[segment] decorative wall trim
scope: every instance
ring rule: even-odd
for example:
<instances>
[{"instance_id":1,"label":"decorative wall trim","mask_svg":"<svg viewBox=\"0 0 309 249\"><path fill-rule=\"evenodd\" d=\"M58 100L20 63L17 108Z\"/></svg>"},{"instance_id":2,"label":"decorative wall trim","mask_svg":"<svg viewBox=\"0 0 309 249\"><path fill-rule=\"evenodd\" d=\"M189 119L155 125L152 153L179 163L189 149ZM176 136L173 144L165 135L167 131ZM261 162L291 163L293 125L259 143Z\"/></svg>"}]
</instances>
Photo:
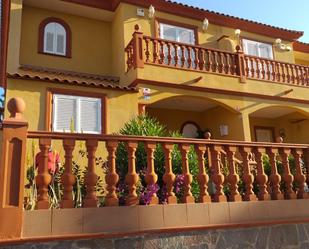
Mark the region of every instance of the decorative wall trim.
<instances>
[{"instance_id":1,"label":"decorative wall trim","mask_svg":"<svg viewBox=\"0 0 309 249\"><path fill-rule=\"evenodd\" d=\"M218 89L206 87L193 86L170 83L158 81L149 80L141 79L136 79L128 86L134 87L140 84L151 85L162 87L180 89L195 91L211 93L220 94L230 95L244 97L256 98L261 99L265 99L277 101L286 101L304 104L309 104L309 100L307 100L291 98L276 96L265 95L261 94L245 92L235 91L222 89Z\"/></svg>"}]
</instances>

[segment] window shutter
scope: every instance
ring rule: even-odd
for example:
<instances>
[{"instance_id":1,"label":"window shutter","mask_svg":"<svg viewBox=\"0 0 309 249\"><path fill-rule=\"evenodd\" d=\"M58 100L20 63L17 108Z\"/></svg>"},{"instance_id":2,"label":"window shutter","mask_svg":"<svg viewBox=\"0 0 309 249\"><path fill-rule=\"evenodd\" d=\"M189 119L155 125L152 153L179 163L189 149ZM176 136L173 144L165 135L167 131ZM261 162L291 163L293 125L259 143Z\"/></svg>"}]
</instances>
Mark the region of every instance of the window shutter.
<instances>
[{"instance_id":1,"label":"window shutter","mask_svg":"<svg viewBox=\"0 0 309 249\"><path fill-rule=\"evenodd\" d=\"M69 96L61 95L55 95L54 98L54 122L53 127L54 131L62 132L65 131L70 131L70 128L76 129L76 121L77 123L76 116L76 99L73 98ZM70 127L73 119L74 125L74 127Z\"/></svg>"},{"instance_id":2,"label":"window shutter","mask_svg":"<svg viewBox=\"0 0 309 249\"><path fill-rule=\"evenodd\" d=\"M271 59L273 58L272 51L272 46L267 44L260 43L259 46L260 57Z\"/></svg>"},{"instance_id":3,"label":"window shutter","mask_svg":"<svg viewBox=\"0 0 309 249\"><path fill-rule=\"evenodd\" d=\"M56 50L57 48L56 52L59 54L65 54L65 46L64 41L65 43L65 38L63 34L57 34L57 46Z\"/></svg>"},{"instance_id":4,"label":"window shutter","mask_svg":"<svg viewBox=\"0 0 309 249\"><path fill-rule=\"evenodd\" d=\"M81 132L90 133L101 133L101 101L100 99L88 98L82 98L80 101L80 126Z\"/></svg>"},{"instance_id":5,"label":"window shutter","mask_svg":"<svg viewBox=\"0 0 309 249\"><path fill-rule=\"evenodd\" d=\"M46 35L46 48L45 46L46 52L53 52L54 48L53 50L54 46L54 34L49 32L47 32Z\"/></svg>"}]
</instances>

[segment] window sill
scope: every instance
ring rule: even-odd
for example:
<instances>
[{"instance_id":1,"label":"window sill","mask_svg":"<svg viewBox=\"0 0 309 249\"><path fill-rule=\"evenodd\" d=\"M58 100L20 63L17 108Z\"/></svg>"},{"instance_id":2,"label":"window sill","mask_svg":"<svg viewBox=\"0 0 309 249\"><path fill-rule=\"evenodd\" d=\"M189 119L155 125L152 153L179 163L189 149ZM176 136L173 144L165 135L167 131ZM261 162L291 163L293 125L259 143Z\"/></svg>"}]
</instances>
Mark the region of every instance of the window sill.
<instances>
[{"instance_id":1,"label":"window sill","mask_svg":"<svg viewBox=\"0 0 309 249\"><path fill-rule=\"evenodd\" d=\"M50 53L41 51L40 51L37 53L44 55L52 56L66 58L70 59L73 57L70 55L63 55Z\"/></svg>"}]
</instances>

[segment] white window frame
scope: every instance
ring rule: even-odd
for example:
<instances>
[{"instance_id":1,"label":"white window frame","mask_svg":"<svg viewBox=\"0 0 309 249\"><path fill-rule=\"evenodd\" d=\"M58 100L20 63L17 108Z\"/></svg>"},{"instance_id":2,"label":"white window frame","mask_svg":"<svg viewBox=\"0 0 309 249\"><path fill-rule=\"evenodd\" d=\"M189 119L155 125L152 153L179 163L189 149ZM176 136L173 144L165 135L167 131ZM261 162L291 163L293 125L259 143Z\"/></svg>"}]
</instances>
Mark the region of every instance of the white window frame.
<instances>
[{"instance_id":1,"label":"white window frame","mask_svg":"<svg viewBox=\"0 0 309 249\"><path fill-rule=\"evenodd\" d=\"M175 28L176 30L176 42L184 43L186 44L195 45L197 37L196 39L195 35L196 37L195 30L193 29L187 28L179 26L167 24L165 23L159 23L160 33L160 38L163 39L170 40L164 37L164 31L163 33L164 27ZM191 33L192 33L193 40L192 43L191 43L180 41L180 31L185 31L183 30L188 31Z\"/></svg>"},{"instance_id":2,"label":"white window frame","mask_svg":"<svg viewBox=\"0 0 309 249\"><path fill-rule=\"evenodd\" d=\"M53 94L52 98L52 131L55 132L71 132L70 129L66 130L61 129L57 129L57 114L58 109L57 107L58 103L57 102L57 98L60 97L70 99L72 99L76 101L76 111L75 109L76 120L74 120L75 128L75 133L99 134L103 133L102 132L102 114L103 116L102 109L102 99L100 98L93 97L75 96L63 94ZM97 113L98 117L97 124L96 124L99 129L98 131L89 131L81 130L81 108L80 106L81 100L89 100L94 101L94 100L98 102L98 106Z\"/></svg>"},{"instance_id":3,"label":"white window frame","mask_svg":"<svg viewBox=\"0 0 309 249\"><path fill-rule=\"evenodd\" d=\"M267 59L273 60L273 46L270 44L257 41L243 38L242 41L244 53L247 55L255 56ZM249 54L247 43L248 44L250 43L257 47L257 55ZM269 57L265 57L261 56L261 46L269 47L270 51Z\"/></svg>"},{"instance_id":4,"label":"white window frame","mask_svg":"<svg viewBox=\"0 0 309 249\"><path fill-rule=\"evenodd\" d=\"M44 41L43 52L46 53L52 54L65 56L66 54L67 46L66 48L67 38L67 33L64 26L57 22L50 22L44 26ZM53 34L53 49L51 50L47 50L47 34L48 32ZM59 35L63 35L64 39L63 40L63 53L57 51L58 42L57 40L57 36Z\"/></svg>"}]
</instances>

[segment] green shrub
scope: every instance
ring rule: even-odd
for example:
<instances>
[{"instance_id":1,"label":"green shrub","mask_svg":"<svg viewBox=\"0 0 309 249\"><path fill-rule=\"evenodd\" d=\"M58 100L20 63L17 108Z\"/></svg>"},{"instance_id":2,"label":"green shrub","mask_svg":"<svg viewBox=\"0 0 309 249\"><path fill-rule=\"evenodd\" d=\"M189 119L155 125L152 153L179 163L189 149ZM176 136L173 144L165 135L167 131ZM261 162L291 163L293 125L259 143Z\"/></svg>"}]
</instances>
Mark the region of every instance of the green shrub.
<instances>
[{"instance_id":1,"label":"green shrub","mask_svg":"<svg viewBox=\"0 0 309 249\"><path fill-rule=\"evenodd\" d=\"M181 134L177 132L169 133L164 125L163 125L154 118L147 115L142 115L134 118L124 125L124 127L118 132L122 135L148 136L171 137L181 137ZM127 193L124 183L128 167L128 158L126 149L124 143L120 143L116 153L116 159L117 171L120 177L120 182L119 191L122 201ZM157 144L154 154L154 159L155 171L158 176L158 180L157 184L159 188L158 195L161 201L164 202L166 193L163 181L163 176L165 171L164 166L165 165L164 152L161 144ZM136 168L140 178L140 182L137 189L138 194L144 195L147 185L144 178L147 168L147 156L144 144L139 142L136 153ZM181 199L183 192L181 181L183 181L182 176L181 154L177 145L174 145L172 153L172 163L173 171L176 176L175 189L176 196ZM198 174L198 162L196 154L193 147L191 147L188 155L190 171L193 176L192 189L192 193L197 200L199 191L196 175Z\"/></svg>"}]
</instances>

